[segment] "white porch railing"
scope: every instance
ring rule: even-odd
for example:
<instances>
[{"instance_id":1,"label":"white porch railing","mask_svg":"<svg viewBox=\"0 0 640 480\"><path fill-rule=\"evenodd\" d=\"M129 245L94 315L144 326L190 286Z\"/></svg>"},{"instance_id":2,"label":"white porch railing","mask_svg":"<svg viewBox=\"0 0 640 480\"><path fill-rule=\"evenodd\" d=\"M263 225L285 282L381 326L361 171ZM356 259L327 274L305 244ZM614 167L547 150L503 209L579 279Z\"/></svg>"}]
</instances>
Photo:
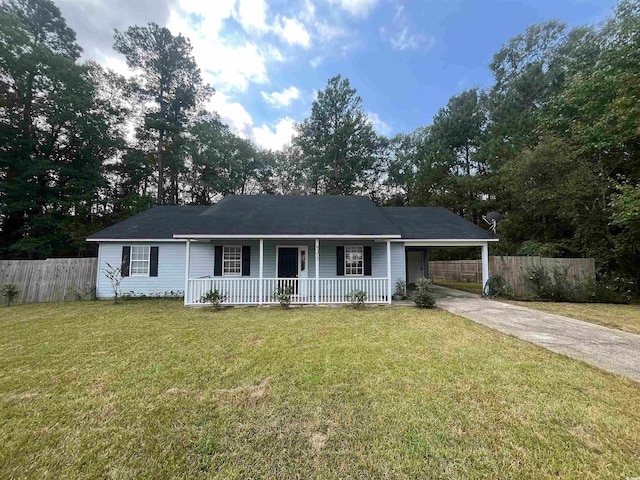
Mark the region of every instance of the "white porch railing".
<instances>
[{"instance_id":1,"label":"white porch railing","mask_svg":"<svg viewBox=\"0 0 640 480\"><path fill-rule=\"evenodd\" d=\"M335 304L346 303L350 302L349 295L356 290L361 290L367 293L365 303L386 303L388 299L388 280L384 278L358 277L350 278L319 278L318 283L318 294L316 298L316 278L303 279L291 278L263 278L262 283L262 296L260 292L260 279L243 277L235 278L212 277L189 279L185 295L187 305L206 305L202 298L209 291L216 290L227 297L224 303L237 305L248 304L278 304L275 294L278 288L284 289L289 288L291 292L291 304L312 304L317 302L323 304Z\"/></svg>"},{"instance_id":2,"label":"white porch railing","mask_svg":"<svg viewBox=\"0 0 640 480\"><path fill-rule=\"evenodd\" d=\"M330 304L348 303L350 301L349 296L353 291L360 290L367 293L364 303L386 303L388 298L388 280L384 278L359 277L351 278L343 277L345 278L319 278L319 303Z\"/></svg>"},{"instance_id":3,"label":"white porch railing","mask_svg":"<svg viewBox=\"0 0 640 480\"><path fill-rule=\"evenodd\" d=\"M263 303L268 304L274 304L279 302L275 295L278 289L285 291L288 289L291 294L291 304L309 304L315 302L315 279L279 278L268 278L263 280L264 290L263 288L264 296Z\"/></svg>"},{"instance_id":4,"label":"white porch railing","mask_svg":"<svg viewBox=\"0 0 640 480\"><path fill-rule=\"evenodd\" d=\"M189 279L187 291L185 292L187 305L202 305L207 303L202 298L207 292L215 290L227 297L224 303L233 304L255 304L259 303L260 297L259 290L260 280L256 278L232 278L215 277L211 278L207 278Z\"/></svg>"}]
</instances>

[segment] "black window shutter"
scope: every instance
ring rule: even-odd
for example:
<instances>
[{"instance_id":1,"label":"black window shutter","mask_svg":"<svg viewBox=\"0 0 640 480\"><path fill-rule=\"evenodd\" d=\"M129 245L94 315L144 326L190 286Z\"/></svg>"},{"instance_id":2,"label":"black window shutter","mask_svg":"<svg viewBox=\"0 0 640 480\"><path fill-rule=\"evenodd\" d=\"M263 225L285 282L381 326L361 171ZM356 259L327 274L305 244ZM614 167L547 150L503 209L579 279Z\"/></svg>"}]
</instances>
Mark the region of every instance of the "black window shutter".
<instances>
[{"instance_id":1,"label":"black window shutter","mask_svg":"<svg viewBox=\"0 0 640 480\"><path fill-rule=\"evenodd\" d=\"M150 266L149 273L150 277L158 277L158 268L159 246L151 246L150 249Z\"/></svg>"},{"instance_id":2,"label":"black window shutter","mask_svg":"<svg viewBox=\"0 0 640 480\"><path fill-rule=\"evenodd\" d=\"M372 247L370 246L365 246L363 247L364 259L364 275L367 276L371 276L372 274Z\"/></svg>"},{"instance_id":3,"label":"black window shutter","mask_svg":"<svg viewBox=\"0 0 640 480\"><path fill-rule=\"evenodd\" d=\"M242 246L242 276L250 276L250 246Z\"/></svg>"},{"instance_id":4,"label":"black window shutter","mask_svg":"<svg viewBox=\"0 0 640 480\"><path fill-rule=\"evenodd\" d=\"M221 246L215 246L214 267L214 276L222 276L222 265L223 251L223 247Z\"/></svg>"},{"instance_id":5,"label":"black window shutter","mask_svg":"<svg viewBox=\"0 0 640 480\"><path fill-rule=\"evenodd\" d=\"M123 246L122 249L121 272L121 276L124 277L130 276L129 275L130 253L131 247L129 246Z\"/></svg>"},{"instance_id":6,"label":"black window shutter","mask_svg":"<svg viewBox=\"0 0 640 480\"><path fill-rule=\"evenodd\" d=\"M337 246L336 249L336 275L339 276L344 276L344 246Z\"/></svg>"}]
</instances>

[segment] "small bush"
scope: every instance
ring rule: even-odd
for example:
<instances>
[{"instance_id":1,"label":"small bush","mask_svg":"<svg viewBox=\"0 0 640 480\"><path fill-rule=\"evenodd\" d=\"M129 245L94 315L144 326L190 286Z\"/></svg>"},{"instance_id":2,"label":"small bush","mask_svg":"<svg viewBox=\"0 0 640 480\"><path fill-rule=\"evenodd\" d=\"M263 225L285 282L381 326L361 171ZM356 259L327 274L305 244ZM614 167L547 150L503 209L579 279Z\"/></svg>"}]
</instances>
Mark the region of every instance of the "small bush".
<instances>
[{"instance_id":1,"label":"small bush","mask_svg":"<svg viewBox=\"0 0 640 480\"><path fill-rule=\"evenodd\" d=\"M633 278L620 275L604 274L599 277L597 282L593 287L593 301L605 303L630 303L633 298L638 296L636 282Z\"/></svg>"},{"instance_id":2,"label":"small bush","mask_svg":"<svg viewBox=\"0 0 640 480\"><path fill-rule=\"evenodd\" d=\"M400 279L398 279L396 283L396 285L395 296L400 297L398 298L402 299L406 298L406 292L407 286L406 281L404 281Z\"/></svg>"},{"instance_id":3,"label":"small bush","mask_svg":"<svg viewBox=\"0 0 640 480\"><path fill-rule=\"evenodd\" d=\"M603 277L597 282L590 280L580 284L576 284L569 279L567 269L558 267L550 270L544 267L533 267L526 272L526 278L533 290L535 295L538 299L560 302L591 302L614 303L628 303L632 297L632 291L629 287L628 282L623 283L614 279Z\"/></svg>"},{"instance_id":4,"label":"small bush","mask_svg":"<svg viewBox=\"0 0 640 480\"><path fill-rule=\"evenodd\" d=\"M6 305L9 306L12 301L18 296L19 290L17 285L13 283L4 283L0 289L0 293L6 300Z\"/></svg>"},{"instance_id":5,"label":"small bush","mask_svg":"<svg viewBox=\"0 0 640 480\"><path fill-rule=\"evenodd\" d=\"M180 299L184 298L184 292L179 290L175 290L160 292L140 293L132 290L127 292L123 292L120 296L121 300L137 299L135 300L146 299L160 299L171 298ZM201 301L203 301L204 296L202 296Z\"/></svg>"},{"instance_id":6,"label":"small bush","mask_svg":"<svg viewBox=\"0 0 640 480\"><path fill-rule=\"evenodd\" d=\"M411 295L411 300L415 303L417 307L422 308L434 308L436 305L435 297L430 291L430 285L429 281L425 278L421 278L416 281L416 290L412 296Z\"/></svg>"},{"instance_id":7,"label":"small bush","mask_svg":"<svg viewBox=\"0 0 640 480\"><path fill-rule=\"evenodd\" d=\"M274 293L274 297L280 304L284 308L288 308L291 303L291 298L294 292L294 289L291 285L286 287L278 287Z\"/></svg>"},{"instance_id":8,"label":"small bush","mask_svg":"<svg viewBox=\"0 0 640 480\"><path fill-rule=\"evenodd\" d=\"M121 269L121 267L112 266L111 264L107 262L106 265L108 267L103 270L105 275L110 282L112 290L114 303L117 304L121 295L121 284L123 280Z\"/></svg>"},{"instance_id":9,"label":"small bush","mask_svg":"<svg viewBox=\"0 0 640 480\"><path fill-rule=\"evenodd\" d=\"M348 295L351 305L354 309L359 309L365 307L365 301L367 297L367 292L360 290L354 290Z\"/></svg>"},{"instance_id":10,"label":"small bush","mask_svg":"<svg viewBox=\"0 0 640 480\"><path fill-rule=\"evenodd\" d=\"M566 268L557 267L552 269L548 269L542 266L536 266L529 269L526 273L526 280L531 286L536 297L546 300L573 302L587 300L584 289L579 285L575 285L569 280Z\"/></svg>"},{"instance_id":11,"label":"small bush","mask_svg":"<svg viewBox=\"0 0 640 480\"><path fill-rule=\"evenodd\" d=\"M201 301L204 303L210 303L213 308L217 310L221 308L222 303L228 299L227 295L221 293L216 289L212 289L214 290L210 290L201 297Z\"/></svg>"}]
</instances>

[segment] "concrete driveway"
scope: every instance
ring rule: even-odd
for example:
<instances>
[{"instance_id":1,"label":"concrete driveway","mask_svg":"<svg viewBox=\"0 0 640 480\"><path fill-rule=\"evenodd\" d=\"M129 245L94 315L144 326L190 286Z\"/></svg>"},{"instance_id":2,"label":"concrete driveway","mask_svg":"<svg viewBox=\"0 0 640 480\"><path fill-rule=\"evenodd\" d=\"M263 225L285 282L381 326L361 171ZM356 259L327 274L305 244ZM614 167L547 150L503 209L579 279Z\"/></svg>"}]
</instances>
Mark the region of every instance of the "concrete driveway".
<instances>
[{"instance_id":1,"label":"concrete driveway","mask_svg":"<svg viewBox=\"0 0 640 480\"><path fill-rule=\"evenodd\" d=\"M620 331L558 315L543 312L484 298L478 295L433 285L439 307L450 312L564 355L581 360L607 371L626 376L640 383L640 335Z\"/></svg>"}]
</instances>

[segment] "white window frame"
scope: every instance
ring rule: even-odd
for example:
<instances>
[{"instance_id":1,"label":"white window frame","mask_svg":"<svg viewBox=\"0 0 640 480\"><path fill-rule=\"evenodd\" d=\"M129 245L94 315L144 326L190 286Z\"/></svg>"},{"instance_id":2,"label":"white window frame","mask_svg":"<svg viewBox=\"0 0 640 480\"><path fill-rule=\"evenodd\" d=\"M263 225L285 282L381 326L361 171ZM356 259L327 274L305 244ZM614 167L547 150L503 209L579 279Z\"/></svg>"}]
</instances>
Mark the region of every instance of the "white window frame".
<instances>
[{"instance_id":1,"label":"white window frame","mask_svg":"<svg viewBox=\"0 0 640 480\"><path fill-rule=\"evenodd\" d=\"M364 276L364 245L344 245L344 276L351 276L356 277ZM354 249L359 250L361 257L361 266L352 267L348 267L347 264L349 256L348 253L348 249ZM348 273L348 268L351 269L355 268L356 269L356 273L352 273ZM357 273L359 269L362 273Z\"/></svg>"},{"instance_id":2,"label":"white window frame","mask_svg":"<svg viewBox=\"0 0 640 480\"><path fill-rule=\"evenodd\" d=\"M149 277L150 275L150 245L130 245L129 262L129 276ZM146 255L146 259L138 260L140 259L134 259L134 249L141 249L145 250ZM146 273L134 272L133 263L135 262L138 264L146 264Z\"/></svg>"},{"instance_id":3,"label":"white window frame","mask_svg":"<svg viewBox=\"0 0 640 480\"><path fill-rule=\"evenodd\" d=\"M229 277L237 277L242 276L243 267L242 256L242 246L238 245L223 245L222 260L222 276ZM225 253L227 249L235 249L239 250L239 272L237 273L225 273L225 262L237 262L238 260L229 260L225 259Z\"/></svg>"}]
</instances>

